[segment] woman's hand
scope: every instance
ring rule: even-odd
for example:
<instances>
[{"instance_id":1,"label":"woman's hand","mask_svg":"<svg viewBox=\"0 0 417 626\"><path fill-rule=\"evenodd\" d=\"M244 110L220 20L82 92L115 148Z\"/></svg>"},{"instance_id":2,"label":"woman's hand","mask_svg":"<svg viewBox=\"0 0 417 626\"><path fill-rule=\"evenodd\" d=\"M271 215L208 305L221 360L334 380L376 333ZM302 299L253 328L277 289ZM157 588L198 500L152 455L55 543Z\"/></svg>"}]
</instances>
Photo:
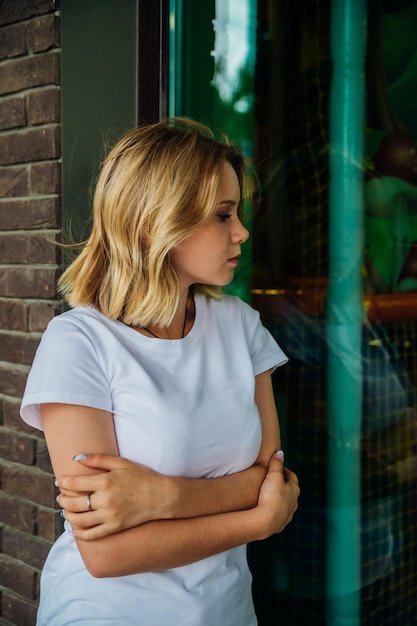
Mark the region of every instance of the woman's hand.
<instances>
[{"instance_id":1,"label":"woman's hand","mask_svg":"<svg viewBox=\"0 0 417 626\"><path fill-rule=\"evenodd\" d=\"M258 501L257 509L257 513L262 515L264 534L258 538L262 539L266 538L273 534L281 532L292 519L298 507L298 499L300 492L297 475L285 467L281 450L271 457L269 465L269 469L261 488Z\"/></svg>"},{"instance_id":2,"label":"woman's hand","mask_svg":"<svg viewBox=\"0 0 417 626\"><path fill-rule=\"evenodd\" d=\"M181 500L178 496L187 485L191 490L185 490L186 500L198 501L203 493L205 501L210 491L217 501L222 501L228 493L245 488L249 491L256 489L256 482L261 485L256 510L262 529L260 539L282 531L291 520L296 509L299 492L298 479L294 473L283 467L283 459L275 455L271 458L267 474L263 480L263 469L257 466L243 472L218 479L199 479L183 480L160 474L145 466L120 457L101 454L75 456L76 461L91 469L101 470L98 474L63 476L56 485L62 490L57 500L64 511L64 515L78 538L86 541L100 539L115 533L135 527L150 521L178 517L178 512L173 512ZM190 512L182 500L183 517L206 514L210 511ZM225 490L216 491L216 484L220 487L221 481L233 481ZM227 510L237 510L237 502ZM210 510L214 505L207 502ZM212 514L218 512L213 508ZM90 502L91 510L87 509Z\"/></svg>"},{"instance_id":3,"label":"woman's hand","mask_svg":"<svg viewBox=\"0 0 417 626\"><path fill-rule=\"evenodd\" d=\"M171 479L143 465L138 464L121 457L97 454L74 456L74 460L90 468L100 470L99 474L64 476L56 483L61 492L56 500L64 511L64 517L71 525L73 530L80 539L96 539L154 520L169 517L170 500L173 494L171 487Z\"/></svg>"},{"instance_id":4,"label":"woman's hand","mask_svg":"<svg viewBox=\"0 0 417 626\"><path fill-rule=\"evenodd\" d=\"M188 478L165 476L154 471L147 467L116 456L102 454L76 455L75 460L82 465L84 470L89 470L90 474L81 474L79 471L70 476L67 471L56 484L60 488L62 493L57 500L77 536L85 541L99 539L150 521L169 519L185 519L228 512L250 509L257 506L260 489L268 469L263 465L257 464L243 471L216 478Z\"/></svg>"}]
</instances>

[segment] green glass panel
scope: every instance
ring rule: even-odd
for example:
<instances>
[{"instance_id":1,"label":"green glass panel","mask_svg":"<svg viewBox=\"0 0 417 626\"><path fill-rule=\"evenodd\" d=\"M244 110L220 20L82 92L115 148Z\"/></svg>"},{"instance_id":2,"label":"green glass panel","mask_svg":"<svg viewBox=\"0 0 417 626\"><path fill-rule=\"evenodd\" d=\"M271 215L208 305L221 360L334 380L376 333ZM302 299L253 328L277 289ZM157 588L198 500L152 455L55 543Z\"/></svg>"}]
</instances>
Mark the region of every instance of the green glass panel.
<instances>
[{"instance_id":1,"label":"green glass panel","mask_svg":"<svg viewBox=\"0 0 417 626\"><path fill-rule=\"evenodd\" d=\"M91 210L91 184L105 151L128 129L137 124L137 0L124 0L116 3L112 0L61 0L62 50L62 117L63 139L62 153L63 167L63 210L64 226L70 237L78 240L84 238L88 233Z\"/></svg>"},{"instance_id":2,"label":"green glass panel","mask_svg":"<svg viewBox=\"0 0 417 626\"><path fill-rule=\"evenodd\" d=\"M244 153L251 160L253 156L254 119L254 85L256 38L256 2L252 0L209 0L197 3L189 0L171 4L172 13L176 15L175 32L171 29L171 37L178 37L180 27L182 47L175 47L176 60L173 66L175 85L171 81L171 91L175 90L175 105L171 105L171 111L178 115L185 115L209 124L215 132L226 132L230 139L241 146ZM227 290L249 302L251 295L251 281L252 265L251 240L244 245L241 261L234 280ZM251 215L248 207L245 225L251 230Z\"/></svg>"}]
</instances>

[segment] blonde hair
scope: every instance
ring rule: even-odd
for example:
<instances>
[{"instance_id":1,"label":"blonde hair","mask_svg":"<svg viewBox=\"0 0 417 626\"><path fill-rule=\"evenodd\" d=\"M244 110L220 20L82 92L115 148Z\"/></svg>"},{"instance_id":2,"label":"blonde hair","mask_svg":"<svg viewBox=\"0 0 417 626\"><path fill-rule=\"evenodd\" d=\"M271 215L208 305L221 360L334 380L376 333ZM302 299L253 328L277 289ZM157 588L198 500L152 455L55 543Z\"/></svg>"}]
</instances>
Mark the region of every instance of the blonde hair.
<instances>
[{"instance_id":1,"label":"blonde hair","mask_svg":"<svg viewBox=\"0 0 417 626\"><path fill-rule=\"evenodd\" d=\"M207 127L186 118L176 118L131 130L116 144L104 161L94 195L92 232L79 255L61 276L58 287L71 306L92 305L112 319L120 319L128 324L167 326L171 321L179 302L179 284L176 272L170 261L170 253L179 243L206 224L213 217L225 161L233 165L239 180L242 196L240 211L244 199L251 195L252 184L247 164L239 149L225 139L219 142ZM201 285L194 287L207 295L219 297L220 290L212 286Z\"/></svg>"}]
</instances>

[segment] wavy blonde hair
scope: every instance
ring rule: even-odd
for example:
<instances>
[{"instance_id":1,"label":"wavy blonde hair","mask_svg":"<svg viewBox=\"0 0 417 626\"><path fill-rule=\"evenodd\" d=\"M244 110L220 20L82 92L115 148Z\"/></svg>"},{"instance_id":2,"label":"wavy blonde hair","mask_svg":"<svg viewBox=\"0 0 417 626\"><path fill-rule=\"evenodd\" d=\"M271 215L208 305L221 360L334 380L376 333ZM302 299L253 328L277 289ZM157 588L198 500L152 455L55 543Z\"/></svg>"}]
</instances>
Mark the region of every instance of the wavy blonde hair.
<instances>
[{"instance_id":1,"label":"wavy blonde hair","mask_svg":"<svg viewBox=\"0 0 417 626\"><path fill-rule=\"evenodd\" d=\"M114 147L104 161L94 195L92 232L79 255L61 276L58 287L71 306L92 305L112 319L120 319L128 324L166 326L171 322L179 301L179 284L176 272L170 260L170 253L180 242L209 222L214 214L225 161L232 165L238 177L242 195L240 211L244 200L250 197L253 187L247 163L240 150L226 139L220 142L206 126L185 118L176 118L137 128L127 133ZM219 297L221 290L213 286L199 285L194 288L210 296Z\"/></svg>"}]
</instances>

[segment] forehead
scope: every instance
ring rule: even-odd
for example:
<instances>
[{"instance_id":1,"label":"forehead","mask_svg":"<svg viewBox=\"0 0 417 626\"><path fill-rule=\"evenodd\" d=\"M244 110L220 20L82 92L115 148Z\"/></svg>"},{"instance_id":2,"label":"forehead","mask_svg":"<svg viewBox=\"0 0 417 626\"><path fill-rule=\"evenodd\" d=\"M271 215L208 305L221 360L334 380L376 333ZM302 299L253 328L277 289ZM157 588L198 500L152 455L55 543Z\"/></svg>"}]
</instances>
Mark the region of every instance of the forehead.
<instances>
[{"instance_id":1,"label":"forehead","mask_svg":"<svg viewBox=\"0 0 417 626\"><path fill-rule=\"evenodd\" d=\"M218 197L219 202L230 200L239 201L241 193L239 182L237 175L233 167L230 163L226 161L224 165L223 171Z\"/></svg>"}]
</instances>

